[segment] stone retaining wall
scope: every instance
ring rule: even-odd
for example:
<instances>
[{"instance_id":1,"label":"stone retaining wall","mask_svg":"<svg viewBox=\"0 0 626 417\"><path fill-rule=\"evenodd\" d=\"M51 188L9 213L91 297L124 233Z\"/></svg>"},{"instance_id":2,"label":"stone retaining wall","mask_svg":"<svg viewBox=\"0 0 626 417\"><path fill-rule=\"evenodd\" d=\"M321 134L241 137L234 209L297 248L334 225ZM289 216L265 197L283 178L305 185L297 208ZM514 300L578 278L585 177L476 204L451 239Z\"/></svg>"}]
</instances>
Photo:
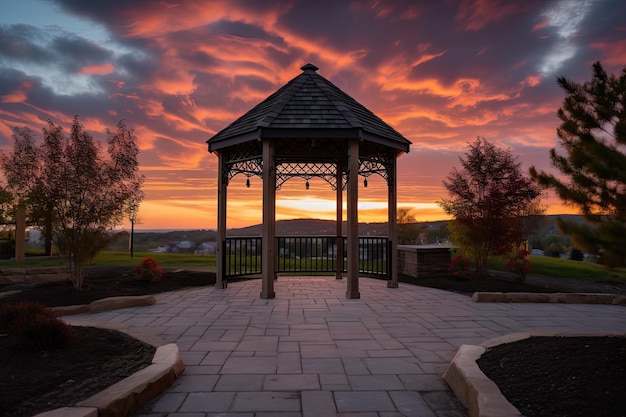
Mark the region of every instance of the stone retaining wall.
<instances>
[{"instance_id":1,"label":"stone retaining wall","mask_svg":"<svg viewBox=\"0 0 626 417\"><path fill-rule=\"evenodd\" d=\"M0 284L7 284L27 282L55 282L68 280L70 277L69 268L65 266L51 266L49 267L15 268L0 268Z\"/></svg>"}]
</instances>

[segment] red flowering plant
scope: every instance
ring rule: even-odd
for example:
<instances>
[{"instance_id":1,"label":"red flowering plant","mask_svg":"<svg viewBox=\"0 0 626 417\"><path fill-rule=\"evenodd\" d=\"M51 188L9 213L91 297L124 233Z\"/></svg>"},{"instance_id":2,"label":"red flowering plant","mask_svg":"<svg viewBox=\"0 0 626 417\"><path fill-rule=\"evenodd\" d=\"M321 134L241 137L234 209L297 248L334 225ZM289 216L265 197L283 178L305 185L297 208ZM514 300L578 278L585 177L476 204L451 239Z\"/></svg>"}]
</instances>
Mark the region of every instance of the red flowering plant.
<instances>
[{"instance_id":1,"label":"red flowering plant","mask_svg":"<svg viewBox=\"0 0 626 417\"><path fill-rule=\"evenodd\" d=\"M453 279L466 280L470 278L472 272L470 268L471 262L469 258L462 254L457 254L451 261L448 268L450 275Z\"/></svg>"},{"instance_id":2,"label":"red flowering plant","mask_svg":"<svg viewBox=\"0 0 626 417\"><path fill-rule=\"evenodd\" d=\"M136 274L139 280L144 281L151 283L155 282L161 279L163 274L162 270L154 259L150 258L145 258L135 269Z\"/></svg>"},{"instance_id":3,"label":"red flowering plant","mask_svg":"<svg viewBox=\"0 0 626 417\"><path fill-rule=\"evenodd\" d=\"M530 273L532 268L532 264L528 257L530 253L527 249L521 248L514 252L513 256L509 259L505 265L505 269L514 273L518 274L520 281L524 281L526 277L526 274Z\"/></svg>"}]
</instances>

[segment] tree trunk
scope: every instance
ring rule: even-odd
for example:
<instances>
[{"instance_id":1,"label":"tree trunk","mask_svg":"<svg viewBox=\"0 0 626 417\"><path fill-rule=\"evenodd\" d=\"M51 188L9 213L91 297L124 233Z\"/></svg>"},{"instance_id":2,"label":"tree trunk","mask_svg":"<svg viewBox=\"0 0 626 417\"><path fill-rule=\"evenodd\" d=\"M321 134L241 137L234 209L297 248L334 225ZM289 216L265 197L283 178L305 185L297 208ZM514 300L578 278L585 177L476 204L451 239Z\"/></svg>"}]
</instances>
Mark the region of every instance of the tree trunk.
<instances>
[{"instance_id":1,"label":"tree trunk","mask_svg":"<svg viewBox=\"0 0 626 417\"><path fill-rule=\"evenodd\" d=\"M74 288L81 291L87 272L87 266L83 265L78 265L75 263L71 263L70 268L70 278L72 282Z\"/></svg>"},{"instance_id":2,"label":"tree trunk","mask_svg":"<svg viewBox=\"0 0 626 417\"><path fill-rule=\"evenodd\" d=\"M44 239L45 243L44 254L48 256L52 256L52 250L53 230L52 213L51 209L47 209L46 212L45 222L44 229Z\"/></svg>"}]
</instances>

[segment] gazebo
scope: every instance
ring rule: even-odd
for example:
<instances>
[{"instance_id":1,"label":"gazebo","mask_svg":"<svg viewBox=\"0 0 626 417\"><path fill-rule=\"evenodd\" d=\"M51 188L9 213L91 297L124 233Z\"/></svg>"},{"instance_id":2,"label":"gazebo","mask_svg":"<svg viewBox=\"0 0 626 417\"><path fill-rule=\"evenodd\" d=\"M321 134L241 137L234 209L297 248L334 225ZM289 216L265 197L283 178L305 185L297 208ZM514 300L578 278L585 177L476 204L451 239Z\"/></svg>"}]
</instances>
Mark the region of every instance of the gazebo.
<instances>
[{"instance_id":1,"label":"gazebo","mask_svg":"<svg viewBox=\"0 0 626 417\"><path fill-rule=\"evenodd\" d=\"M218 228L216 284L218 288L225 288L225 258L227 191L230 180L237 174L262 177L262 212L261 269L262 281L261 298L274 298L275 261L277 256L275 238L276 191L287 180L294 177L309 179L315 177L325 180L337 193L337 278L341 278L343 256L342 217L342 190L347 189L346 299L360 298L358 282L359 271L358 196L359 175L364 176L366 185L368 175L378 174L386 180L388 187L388 234L389 272L388 287L397 288L396 229L397 190L396 183L397 174L396 159L400 154L409 152L411 142L373 113L329 81L317 73L318 68L310 63L301 67L302 73L208 140L208 150L218 155L218 202L217 206Z\"/></svg>"}]
</instances>

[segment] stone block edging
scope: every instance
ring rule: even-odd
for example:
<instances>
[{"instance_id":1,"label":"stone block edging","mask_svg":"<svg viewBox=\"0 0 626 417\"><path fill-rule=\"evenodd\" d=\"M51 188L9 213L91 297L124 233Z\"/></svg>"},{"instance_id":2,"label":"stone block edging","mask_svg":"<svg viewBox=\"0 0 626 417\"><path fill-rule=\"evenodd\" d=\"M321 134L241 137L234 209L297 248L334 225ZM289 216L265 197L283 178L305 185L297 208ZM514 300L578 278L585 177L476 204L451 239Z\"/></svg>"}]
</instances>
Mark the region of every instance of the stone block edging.
<instances>
[{"instance_id":1,"label":"stone block edging","mask_svg":"<svg viewBox=\"0 0 626 417\"><path fill-rule=\"evenodd\" d=\"M583 304L601 304L626 305L626 295L599 293L538 293L516 292L507 293L497 292L474 292L471 299L476 302L490 302L513 303L560 303Z\"/></svg>"},{"instance_id":2,"label":"stone block edging","mask_svg":"<svg viewBox=\"0 0 626 417\"><path fill-rule=\"evenodd\" d=\"M111 297L93 301L90 304L52 307L50 308L56 315L61 316L85 313L99 312L109 310L140 306L146 306L155 304L157 299L152 295L141 295L139 296L129 296Z\"/></svg>"},{"instance_id":3,"label":"stone block edging","mask_svg":"<svg viewBox=\"0 0 626 417\"><path fill-rule=\"evenodd\" d=\"M48 282L59 282L67 280L70 278L69 268L66 266L49 266L45 267L10 268L0 268L0 283L4 284L21 283L25 282L29 283Z\"/></svg>"},{"instance_id":4,"label":"stone block edging","mask_svg":"<svg viewBox=\"0 0 626 417\"><path fill-rule=\"evenodd\" d=\"M185 369L176 344L163 344L160 338L141 329L130 326L109 324L105 325L95 323L91 324L81 323L82 326L98 327L123 332L143 342L157 347L155 354L150 365L96 394L78 403L72 407L64 407L38 414L34 417L128 417L161 393L172 384Z\"/></svg>"},{"instance_id":5,"label":"stone block edging","mask_svg":"<svg viewBox=\"0 0 626 417\"><path fill-rule=\"evenodd\" d=\"M496 338L487 340L477 345L462 345L459 349L446 370L443 377L459 400L468 410L469 417L523 417L519 410L509 403L495 383L482 372L476 362L487 349L503 344L511 343L533 337L603 337L618 336L625 337L625 333L613 332L566 332L544 331L531 331L511 334Z\"/></svg>"}]
</instances>

